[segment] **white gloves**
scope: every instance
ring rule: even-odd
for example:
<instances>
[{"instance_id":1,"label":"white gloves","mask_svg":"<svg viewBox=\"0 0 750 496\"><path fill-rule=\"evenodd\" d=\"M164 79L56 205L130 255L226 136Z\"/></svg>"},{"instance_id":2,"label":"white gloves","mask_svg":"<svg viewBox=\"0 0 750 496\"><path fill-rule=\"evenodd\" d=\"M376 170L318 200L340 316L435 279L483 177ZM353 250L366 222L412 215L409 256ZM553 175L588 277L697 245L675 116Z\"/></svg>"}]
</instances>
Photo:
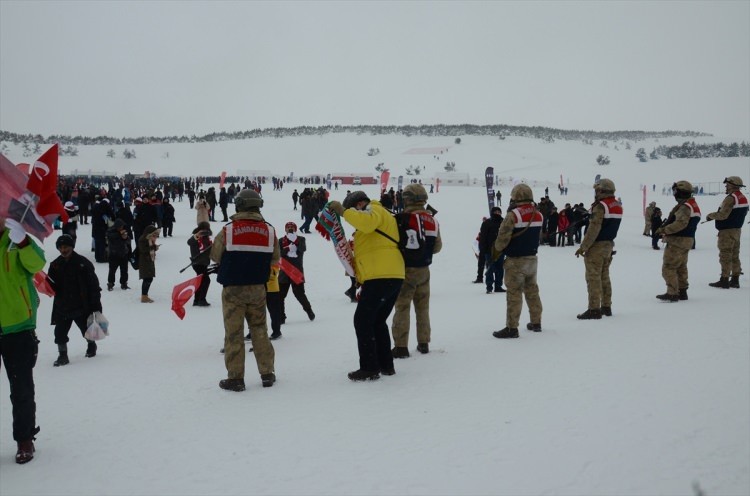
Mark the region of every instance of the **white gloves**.
<instances>
[{"instance_id":1,"label":"white gloves","mask_svg":"<svg viewBox=\"0 0 750 496\"><path fill-rule=\"evenodd\" d=\"M296 258L298 257L297 252L297 246L294 244L290 244L289 247L287 255L289 258Z\"/></svg>"},{"instance_id":2,"label":"white gloves","mask_svg":"<svg viewBox=\"0 0 750 496\"><path fill-rule=\"evenodd\" d=\"M6 227L10 230L9 237L14 244L18 244L22 243L25 239L27 234L25 229L20 223L15 220L11 219L6 219Z\"/></svg>"}]
</instances>

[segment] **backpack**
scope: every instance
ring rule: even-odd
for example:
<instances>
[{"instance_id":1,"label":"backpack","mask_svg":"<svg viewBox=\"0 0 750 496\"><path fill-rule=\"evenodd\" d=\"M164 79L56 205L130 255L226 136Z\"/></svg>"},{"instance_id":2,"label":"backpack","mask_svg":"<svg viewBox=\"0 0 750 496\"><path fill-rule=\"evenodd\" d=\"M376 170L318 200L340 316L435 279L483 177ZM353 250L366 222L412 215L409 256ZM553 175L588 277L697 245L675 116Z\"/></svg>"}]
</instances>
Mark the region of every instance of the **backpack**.
<instances>
[{"instance_id":1,"label":"backpack","mask_svg":"<svg viewBox=\"0 0 750 496\"><path fill-rule=\"evenodd\" d=\"M438 223L429 212L404 212L393 215L397 224L399 235L398 241L377 228L378 233L396 243L407 267L425 267L431 265L434 246L438 231Z\"/></svg>"}]
</instances>

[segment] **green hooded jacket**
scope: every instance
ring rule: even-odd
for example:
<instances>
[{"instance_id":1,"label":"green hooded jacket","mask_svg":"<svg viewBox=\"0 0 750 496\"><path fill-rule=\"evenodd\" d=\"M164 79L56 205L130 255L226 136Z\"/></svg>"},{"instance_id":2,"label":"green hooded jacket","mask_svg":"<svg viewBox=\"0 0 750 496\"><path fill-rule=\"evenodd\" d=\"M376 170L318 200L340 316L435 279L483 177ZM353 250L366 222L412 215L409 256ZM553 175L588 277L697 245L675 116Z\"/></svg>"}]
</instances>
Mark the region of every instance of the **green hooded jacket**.
<instances>
[{"instance_id":1,"label":"green hooded jacket","mask_svg":"<svg viewBox=\"0 0 750 496\"><path fill-rule=\"evenodd\" d=\"M33 283L34 274L42 270L46 262L43 250L29 237L27 245L22 248L15 246L9 250L10 243L9 230L5 229L0 235L0 303L0 331L3 335L35 329L39 298Z\"/></svg>"}]
</instances>

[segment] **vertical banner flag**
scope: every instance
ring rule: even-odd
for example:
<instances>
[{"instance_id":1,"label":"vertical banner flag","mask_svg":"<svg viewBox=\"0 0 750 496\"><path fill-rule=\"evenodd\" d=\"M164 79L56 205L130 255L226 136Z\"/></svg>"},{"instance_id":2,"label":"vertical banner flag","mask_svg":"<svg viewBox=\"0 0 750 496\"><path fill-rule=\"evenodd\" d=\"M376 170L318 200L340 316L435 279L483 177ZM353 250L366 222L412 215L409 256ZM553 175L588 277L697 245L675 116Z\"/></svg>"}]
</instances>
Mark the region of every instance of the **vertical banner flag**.
<instances>
[{"instance_id":1,"label":"vertical banner flag","mask_svg":"<svg viewBox=\"0 0 750 496\"><path fill-rule=\"evenodd\" d=\"M643 215L645 216L646 211L647 191L647 186L643 184L642 191L643 195L642 202Z\"/></svg>"},{"instance_id":2,"label":"vertical banner flag","mask_svg":"<svg viewBox=\"0 0 750 496\"><path fill-rule=\"evenodd\" d=\"M436 178L436 192L439 192L440 182L441 182L439 178Z\"/></svg>"},{"instance_id":3,"label":"vertical banner flag","mask_svg":"<svg viewBox=\"0 0 750 496\"><path fill-rule=\"evenodd\" d=\"M383 171L381 175L381 194L382 194L387 190L387 186L390 176L390 172L388 171Z\"/></svg>"},{"instance_id":4,"label":"vertical banner flag","mask_svg":"<svg viewBox=\"0 0 750 496\"><path fill-rule=\"evenodd\" d=\"M485 171L486 189L488 204L489 212L491 217L491 211L495 204L494 179L494 167L487 167Z\"/></svg>"},{"instance_id":5,"label":"vertical banner flag","mask_svg":"<svg viewBox=\"0 0 750 496\"><path fill-rule=\"evenodd\" d=\"M172 293L172 303L171 308L180 319L184 319L186 313L184 307L184 306L193 296L200 285L204 275L201 274L196 277L174 286Z\"/></svg>"},{"instance_id":6,"label":"vertical banner flag","mask_svg":"<svg viewBox=\"0 0 750 496\"><path fill-rule=\"evenodd\" d=\"M564 187L563 175L561 172L560 177L560 186L561 188Z\"/></svg>"},{"instance_id":7,"label":"vertical banner flag","mask_svg":"<svg viewBox=\"0 0 750 496\"><path fill-rule=\"evenodd\" d=\"M220 189L223 187L226 179L227 174L226 171L222 171L220 178Z\"/></svg>"},{"instance_id":8,"label":"vertical banner flag","mask_svg":"<svg viewBox=\"0 0 750 496\"><path fill-rule=\"evenodd\" d=\"M401 191L403 187L403 175L400 175L398 176L397 191Z\"/></svg>"}]
</instances>

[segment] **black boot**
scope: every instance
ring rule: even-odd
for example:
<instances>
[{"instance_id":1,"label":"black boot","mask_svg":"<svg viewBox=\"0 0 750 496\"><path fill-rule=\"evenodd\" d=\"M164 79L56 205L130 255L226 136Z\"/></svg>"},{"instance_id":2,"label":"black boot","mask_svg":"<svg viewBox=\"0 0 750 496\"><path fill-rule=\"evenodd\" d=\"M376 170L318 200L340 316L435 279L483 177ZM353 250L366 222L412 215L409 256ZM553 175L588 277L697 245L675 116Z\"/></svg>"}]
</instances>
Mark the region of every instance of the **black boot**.
<instances>
[{"instance_id":1,"label":"black boot","mask_svg":"<svg viewBox=\"0 0 750 496\"><path fill-rule=\"evenodd\" d=\"M535 324L533 323L527 323L527 330L529 330L535 332L542 332L542 328L540 323Z\"/></svg>"},{"instance_id":2,"label":"black boot","mask_svg":"<svg viewBox=\"0 0 750 496\"><path fill-rule=\"evenodd\" d=\"M612 317L612 311L610 306L604 306L602 307L601 308L601 314L604 316Z\"/></svg>"},{"instance_id":3,"label":"black boot","mask_svg":"<svg viewBox=\"0 0 750 496\"><path fill-rule=\"evenodd\" d=\"M493 332L493 336L500 339L517 338L519 337L518 330L517 328L510 328L506 327L498 331Z\"/></svg>"},{"instance_id":4,"label":"black boot","mask_svg":"<svg viewBox=\"0 0 750 496\"><path fill-rule=\"evenodd\" d=\"M273 331L269 339L271 340L275 340L281 338L282 336L281 332L279 331L275 331L274 333Z\"/></svg>"},{"instance_id":5,"label":"black boot","mask_svg":"<svg viewBox=\"0 0 750 496\"><path fill-rule=\"evenodd\" d=\"M397 346L392 349L392 357L398 359L411 357L407 347L401 347Z\"/></svg>"},{"instance_id":6,"label":"black boot","mask_svg":"<svg viewBox=\"0 0 750 496\"><path fill-rule=\"evenodd\" d=\"M353 381L359 381L376 380L380 378L380 374L379 371L366 371L360 369L348 373L348 378Z\"/></svg>"},{"instance_id":7,"label":"black boot","mask_svg":"<svg viewBox=\"0 0 750 496\"><path fill-rule=\"evenodd\" d=\"M418 351L423 354L425 354L429 353L429 344L427 343L419 343L417 346L417 351Z\"/></svg>"},{"instance_id":8,"label":"black boot","mask_svg":"<svg viewBox=\"0 0 750 496\"><path fill-rule=\"evenodd\" d=\"M579 320L590 320L595 319L597 320L602 318L602 314L601 309L598 308L594 309L587 309L584 313L576 315Z\"/></svg>"},{"instance_id":9,"label":"black boot","mask_svg":"<svg viewBox=\"0 0 750 496\"><path fill-rule=\"evenodd\" d=\"M311 308L307 310L306 311L306 312L308 316L310 321L312 321L315 319L315 315Z\"/></svg>"},{"instance_id":10,"label":"black boot","mask_svg":"<svg viewBox=\"0 0 750 496\"><path fill-rule=\"evenodd\" d=\"M688 298L687 289L679 289L679 293L678 298L680 301L684 301L688 300Z\"/></svg>"},{"instance_id":11,"label":"black boot","mask_svg":"<svg viewBox=\"0 0 750 496\"><path fill-rule=\"evenodd\" d=\"M740 288L739 280L739 276L737 275L733 275L735 276L732 276L729 282L729 287L732 288Z\"/></svg>"},{"instance_id":12,"label":"black boot","mask_svg":"<svg viewBox=\"0 0 750 496\"><path fill-rule=\"evenodd\" d=\"M657 295L656 298L663 301L671 302L675 302L679 301L679 295L674 295L667 293L659 295ZM687 294L686 297L687 299Z\"/></svg>"},{"instance_id":13,"label":"black boot","mask_svg":"<svg viewBox=\"0 0 750 496\"><path fill-rule=\"evenodd\" d=\"M238 392L245 391L245 386L244 379L224 379L219 382L220 388L226 390Z\"/></svg>"},{"instance_id":14,"label":"black boot","mask_svg":"<svg viewBox=\"0 0 750 496\"><path fill-rule=\"evenodd\" d=\"M67 353L67 344L58 344L58 348L59 354L58 358L53 364L54 367L63 366L69 364L69 361Z\"/></svg>"},{"instance_id":15,"label":"black boot","mask_svg":"<svg viewBox=\"0 0 750 496\"><path fill-rule=\"evenodd\" d=\"M728 289L730 288L730 284L729 279L728 277L719 277L721 278L717 281L712 283L709 283L709 286L717 288Z\"/></svg>"},{"instance_id":16,"label":"black boot","mask_svg":"<svg viewBox=\"0 0 750 496\"><path fill-rule=\"evenodd\" d=\"M17 464L24 464L30 461L34 458L35 447L34 446L33 440L28 440L26 441L21 441L17 442L17 452L15 456L15 460Z\"/></svg>"},{"instance_id":17,"label":"black boot","mask_svg":"<svg viewBox=\"0 0 750 496\"><path fill-rule=\"evenodd\" d=\"M272 387L276 380L275 374L274 373L271 373L267 374L262 374L261 377L262 385L264 388L268 387Z\"/></svg>"},{"instance_id":18,"label":"black boot","mask_svg":"<svg viewBox=\"0 0 750 496\"><path fill-rule=\"evenodd\" d=\"M92 357L96 356L97 349L97 345L96 342L88 340L88 344L87 349L85 356L88 357Z\"/></svg>"}]
</instances>

